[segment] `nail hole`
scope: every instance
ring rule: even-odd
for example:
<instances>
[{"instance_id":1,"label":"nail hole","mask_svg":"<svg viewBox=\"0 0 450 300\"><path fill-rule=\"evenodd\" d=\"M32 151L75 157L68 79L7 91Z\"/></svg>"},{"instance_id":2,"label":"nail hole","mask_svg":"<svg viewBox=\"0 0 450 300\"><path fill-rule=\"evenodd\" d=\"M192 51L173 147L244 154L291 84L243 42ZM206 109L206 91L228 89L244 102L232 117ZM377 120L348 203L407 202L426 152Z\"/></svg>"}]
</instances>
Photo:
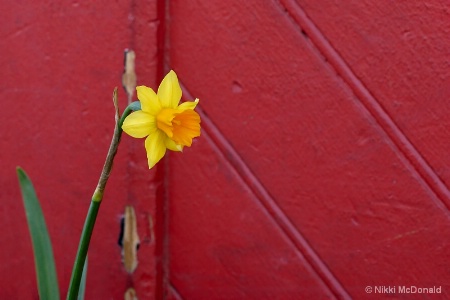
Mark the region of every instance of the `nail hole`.
<instances>
[{"instance_id":1,"label":"nail hole","mask_svg":"<svg viewBox=\"0 0 450 300\"><path fill-rule=\"evenodd\" d=\"M233 81L232 86L232 92L235 93L241 93L243 89L241 84L237 81Z\"/></svg>"},{"instance_id":2,"label":"nail hole","mask_svg":"<svg viewBox=\"0 0 450 300\"><path fill-rule=\"evenodd\" d=\"M308 39L309 37L305 30L302 28L301 30L301 34L306 38Z\"/></svg>"}]
</instances>

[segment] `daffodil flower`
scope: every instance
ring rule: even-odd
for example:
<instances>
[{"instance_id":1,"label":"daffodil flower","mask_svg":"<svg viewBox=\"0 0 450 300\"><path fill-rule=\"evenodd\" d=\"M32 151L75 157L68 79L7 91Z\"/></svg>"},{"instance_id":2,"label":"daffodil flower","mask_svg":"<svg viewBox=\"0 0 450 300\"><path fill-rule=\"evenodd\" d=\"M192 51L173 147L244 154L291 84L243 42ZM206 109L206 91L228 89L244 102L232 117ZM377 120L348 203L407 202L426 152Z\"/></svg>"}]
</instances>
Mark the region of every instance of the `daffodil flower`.
<instances>
[{"instance_id":1,"label":"daffodil flower","mask_svg":"<svg viewBox=\"0 0 450 300\"><path fill-rule=\"evenodd\" d=\"M147 154L149 168L152 168L165 154L167 149L174 151L182 151L184 146L191 147L193 138L200 136L200 116L194 109L199 101L197 98L193 101L179 104L182 94L176 73L171 70L165 77L161 83L156 94L151 88L144 86L137 86L137 96L141 104L141 110L132 113L126 117L122 126L123 131L135 138L142 138L147 137L145 141L145 146Z\"/></svg>"}]
</instances>

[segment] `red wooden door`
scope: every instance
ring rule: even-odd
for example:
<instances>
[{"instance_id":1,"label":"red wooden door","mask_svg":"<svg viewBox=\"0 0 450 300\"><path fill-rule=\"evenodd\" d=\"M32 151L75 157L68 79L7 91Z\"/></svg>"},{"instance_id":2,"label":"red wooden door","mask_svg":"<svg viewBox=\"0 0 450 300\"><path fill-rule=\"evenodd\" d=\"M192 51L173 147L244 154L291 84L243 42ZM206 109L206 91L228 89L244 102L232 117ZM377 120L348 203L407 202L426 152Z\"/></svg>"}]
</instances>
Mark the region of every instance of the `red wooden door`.
<instances>
[{"instance_id":1,"label":"red wooden door","mask_svg":"<svg viewBox=\"0 0 450 300\"><path fill-rule=\"evenodd\" d=\"M167 34L169 42L167 68L177 70L188 99L199 97L203 129L201 138L186 153L171 155L169 165L169 299L350 299L416 298L445 299L450 297L449 248L450 120L449 48L450 16L449 6L441 1L318 1L298 0L254 1L170 1ZM434 288L435 294L419 294L417 288ZM408 295L402 288L416 287L416 293Z\"/></svg>"},{"instance_id":2,"label":"red wooden door","mask_svg":"<svg viewBox=\"0 0 450 300\"><path fill-rule=\"evenodd\" d=\"M21 165L33 180L44 211L53 244L62 299L66 293L85 215L103 165L114 127L114 112L111 97L114 86L120 86L123 67L123 50L130 47L136 51L136 70L139 84L155 86L162 70L158 63L161 54L158 50L158 2L152 1L1 1L0 16L2 20L0 31L2 125L0 129L1 160L0 188L2 240L0 246L1 267L0 286L0 299L37 299L32 250L14 167ZM139 299L153 299L157 288L158 251L154 235L156 219L156 195L160 190L162 175L153 170L149 171L146 165L145 151L141 144L124 138L117 156L93 236L90 252L86 299L124 299L124 294L128 287L134 287ZM135 209L141 243L138 255L139 266L132 275L126 273L121 261L121 250L117 243L120 230L120 220L126 205L132 205ZM120 89L120 104L124 108L128 97Z\"/></svg>"},{"instance_id":3,"label":"red wooden door","mask_svg":"<svg viewBox=\"0 0 450 300\"><path fill-rule=\"evenodd\" d=\"M50 229L63 298L69 279L82 224L114 127L111 90L120 84L123 48L136 50L138 83L156 87L166 70L174 69L180 78L186 99L200 98L203 134L185 153L172 153L151 172L146 167L145 152L141 142L124 136L105 195L91 248L86 299L122 299L127 287L135 287L139 299L349 299L416 298L445 299L450 297L449 253L450 161L447 154L450 144L449 21L449 6L439 1L313 1L296 0L164 1L97 1L92 3L48 1L44 3L2 1L0 34L3 124L0 128L1 162L0 176L2 225L0 299L37 299L31 248L14 168L20 164L33 179ZM117 239L125 204L135 207L141 243L138 268L131 276L123 270ZM441 288L438 294L401 294L400 287ZM396 287L394 296L386 293L382 288ZM122 106L127 101L121 91Z\"/></svg>"}]
</instances>

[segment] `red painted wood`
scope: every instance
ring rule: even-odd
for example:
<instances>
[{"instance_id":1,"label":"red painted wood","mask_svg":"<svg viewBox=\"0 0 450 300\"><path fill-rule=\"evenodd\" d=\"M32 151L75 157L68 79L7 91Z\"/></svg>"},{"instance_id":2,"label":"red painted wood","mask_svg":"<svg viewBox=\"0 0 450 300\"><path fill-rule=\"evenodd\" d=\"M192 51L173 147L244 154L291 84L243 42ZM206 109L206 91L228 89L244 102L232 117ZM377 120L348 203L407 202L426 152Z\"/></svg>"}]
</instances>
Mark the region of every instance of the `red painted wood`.
<instances>
[{"instance_id":1,"label":"red painted wood","mask_svg":"<svg viewBox=\"0 0 450 300\"><path fill-rule=\"evenodd\" d=\"M20 2L2 1L0 13L3 24L0 30L1 72L2 125L0 129L1 165L0 173L2 242L0 248L1 266L0 299L37 299L37 294L31 245L15 172L16 165L22 166L31 176L42 204L51 236L63 299L67 289L77 246L90 199L97 182L111 138L114 124L114 111L111 99L113 88L121 85L120 79L123 68L123 49L132 47L136 52L138 83L156 86L158 66L157 33L158 27L157 0L139 1L118 1L72 2L48 1L41 3L30 1ZM124 137L116 159L96 226L91 247L86 299L122 299L126 289L133 285L140 299L149 299L155 296L157 270L161 249L155 257L156 246L149 224L149 215L155 223L156 206L155 200L162 181L161 175L147 169L143 142ZM135 206L141 243L138 268L132 276L126 274L121 263L120 249L117 243L120 219L126 204ZM120 89L120 103L123 108L126 104L126 94Z\"/></svg>"},{"instance_id":2,"label":"red painted wood","mask_svg":"<svg viewBox=\"0 0 450 300\"><path fill-rule=\"evenodd\" d=\"M203 141L196 144L196 150L202 154L201 159L192 152L184 153L182 158L172 154L171 167L178 171L171 173L170 215L171 283L179 289L182 299L234 299L245 298L284 299L297 295L302 298L327 298L331 295L305 262L304 256L292 247L288 237L284 235L239 176L204 132ZM205 165L213 166L206 169ZM197 163L193 164L194 158Z\"/></svg>"},{"instance_id":3,"label":"red painted wood","mask_svg":"<svg viewBox=\"0 0 450 300\"><path fill-rule=\"evenodd\" d=\"M17 164L25 168L34 181L51 231L63 295L67 286L84 216L110 140L113 123L110 95L114 86L120 85L123 48L131 47L137 51L139 83L156 87L163 70L165 39L167 68L175 68L189 98L200 97L203 135L189 150L171 155L169 163L149 172L145 163L145 152L140 142L124 136L94 235L92 247L87 299L121 298L129 285L135 287L139 298L202 299L370 298L364 291L365 286L390 285L442 286L442 293L435 298L449 298L449 215L448 106L444 100L450 95L448 69L448 10L438 1L415 2L363 1L337 4L332 1L235 1L170 1L165 32L165 2L150 0L89 3L17 3L4 1L0 15L6 25L1 27L2 98L4 126L0 127L2 207L3 242L0 251L4 276L0 279L0 299L27 299L36 297L31 247L14 169ZM126 203L136 206L141 242L139 266L133 277L125 274L120 262L120 250L116 245L120 216ZM166 278L168 255L170 276Z\"/></svg>"},{"instance_id":4,"label":"red painted wood","mask_svg":"<svg viewBox=\"0 0 450 300\"><path fill-rule=\"evenodd\" d=\"M448 263L450 225L446 197L448 190L444 184L448 163L445 158L448 142L437 137L447 137L446 122L442 114L448 110L444 54L449 45L446 38L430 51L410 51L402 64L396 63L409 44L404 44L396 26L402 21L402 9L383 14L389 5L379 4L380 10L352 9L351 27L336 26L333 11L349 14L334 6L329 13L321 1L308 4L317 8L315 13L330 32L331 49L319 43L329 37L310 27L301 32L303 10L292 1L262 2L246 1L171 2L169 13L169 67L175 69L189 93L199 98L203 119L203 135L192 148L170 156L170 282L182 299L262 299L307 297L366 298L365 286L388 285L442 286L442 293L435 298L444 299L450 296ZM435 7L439 18L434 22L435 13L416 10L416 39L425 39L430 29L438 29L445 12ZM392 41L400 40L389 53L377 50L378 38L369 46L361 41L387 33ZM435 68L419 68L425 61L434 62ZM357 37L345 33L365 28ZM430 33L429 40L441 35L444 30ZM373 63L364 62L369 47ZM420 125L427 123L428 136ZM361 76L362 82L350 81ZM431 82L435 72L437 83ZM345 42L336 40L345 35ZM373 67L375 79L370 77ZM396 105L398 110L388 110Z\"/></svg>"},{"instance_id":5,"label":"red painted wood","mask_svg":"<svg viewBox=\"0 0 450 300\"><path fill-rule=\"evenodd\" d=\"M364 1L337 4L332 1L317 2L313 1L298 1L305 13L315 22L317 27L326 37L351 68L362 84L377 100L385 111L386 115L391 118L400 131L417 151L412 151L413 160L417 161L417 167L446 205L450 209L450 194L448 190L450 183L450 159L445 154L450 147L450 122L447 116L450 112L450 106L446 100L450 94L449 55L449 45L448 36L450 28L448 4L441 1L410 2ZM336 22L340 24L339 30L335 27ZM326 5L326 11L321 8Z\"/></svg>"}]
</instances>

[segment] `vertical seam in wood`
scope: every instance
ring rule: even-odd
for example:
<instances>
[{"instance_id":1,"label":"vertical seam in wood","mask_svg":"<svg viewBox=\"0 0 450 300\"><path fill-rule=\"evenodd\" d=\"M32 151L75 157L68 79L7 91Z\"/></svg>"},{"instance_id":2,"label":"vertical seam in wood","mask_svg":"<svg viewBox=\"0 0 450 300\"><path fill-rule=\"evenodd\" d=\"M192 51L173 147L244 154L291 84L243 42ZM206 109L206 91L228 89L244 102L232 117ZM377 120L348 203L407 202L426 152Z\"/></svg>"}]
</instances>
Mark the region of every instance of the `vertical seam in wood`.
<instances>
[{"instance_id":1,"label":"vertical seam in wood","mask_svg":"<svg viewBox=\"0 0 450 300\"><path fill-rule=\"evenodd\" d=\"M306 33L310 39L311 43L326 60L326 61L337 73L350 88L363 106L374 119L390 140L398 152L405 158L407 162L439 201L434 201L438 206L448 213L450 208L450 192L448 188L425 159L396 124L387 112L371 93L366 86L362 83L343 59L295 0L276 0L282 8L286 10L293 21L299 26L302 33Z\"/></svg>"},{"instance_id":2,"label":"vertical seam in wood","mask_svg":"<svg viewBox=\"0 0 450 300\"><path fill-rule=\"evenodd\" d=\"M156 236L156 276L155 299L166 299L169 292L169 241L169 170L168 155L160 163L157 169L157 174L156 178L162 180L162 186L159 187L156 198L157 203L156 216L157 221L156 224L159 235ZM168 56L166 45L167 38L166 25L166 20L168 16L168 0L157 0L157 17L159 24L157 31L157 55L156 78L158 83L163 79L165 71L165 60Z\"/></svg>"},{"instance_id":3,"label":"vertical seam in wood","mask_svg":"<svg viewBox=\"0 0 450 300\"><path fill-rule=\"evenodd\" d=\"M159 82L164 78L165 72L165 66L166 68L165 62L170 56L168 52L168 34L166 26L167 26L167 21L169 17L169 0L157 0L157 8L158 12L157 12L159 24L157 32L157 78Z\"/></svg>"},{"instance_id":4,"label":"vertical seam in wood","mask_svg":"<svg viewBox=\"0 0 450 300\"><path fill-rule=\"evenodd\" d=\"M293 245L305 259L311 268L328 288L333 295L339 299L351 299L351 297L322 260L277 203L231 145L223 134L219 130L212 121L205 113L199 104L196 109L200 115L202 120L202 128L210 138L211 142L216 146L218 150L234 169L242 181L259 201L278 227L292 243ZM183 92L188 99L193 99L186 87L180 82Z\"/></svg>"}]
</instances>

